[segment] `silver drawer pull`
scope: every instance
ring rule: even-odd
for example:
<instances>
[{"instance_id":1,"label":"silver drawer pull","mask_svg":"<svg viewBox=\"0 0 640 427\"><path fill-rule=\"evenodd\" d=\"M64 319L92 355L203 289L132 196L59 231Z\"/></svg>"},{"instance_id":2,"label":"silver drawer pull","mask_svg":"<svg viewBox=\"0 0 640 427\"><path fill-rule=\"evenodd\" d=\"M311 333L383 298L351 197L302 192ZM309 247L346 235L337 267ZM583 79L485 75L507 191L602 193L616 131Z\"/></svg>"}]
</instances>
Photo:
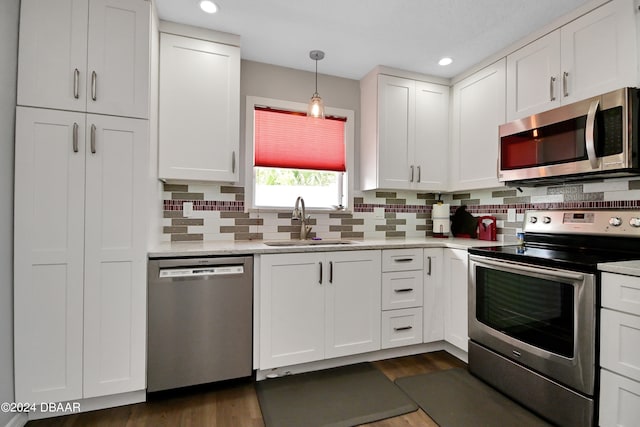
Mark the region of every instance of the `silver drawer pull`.
<instances>
[{"instance_id":1,"label":"silver drawer pull","mask_svg":"<svg viewBox=\"0 0 640 427\"><path fill-rule=\"evenodd\" d=\"M406 326L402 327L394 327L394 331L398 332L399 331L411 330L412 328L412 326Z\"/></svg>"},{"instance_id":2,"label":"silver drawer pull","mask_svg":"<svg viewBox=\"0 0 640 427\"><path fill-rule=\"evenodd\" d=\"M411 292L413 291L413 288L404 288L400 289L394 289L395 294L396 293L400 293Z\"/></svg>"},{"instance_id":3,"label":"silver drawer pull","mask_svg":"<svg viewBox=\"0 0 640 427\"><path fill-rule=\"evenodd\" d=\"M393 260L395 261L393 262L398 262L402 263L407 262L411 262L415 259L411 258L398 258Z\"/></svg>"},{"instance_id":4,"label":"silver drawer pull","mask_svg":"<svg viewBox=\"0 0 640 427\"><path fill-rule=\"evenodd\" d=\"M92 123L90 130L90 149L92 154L96 154L96 126Z\"/></svg>"}]
</instances>

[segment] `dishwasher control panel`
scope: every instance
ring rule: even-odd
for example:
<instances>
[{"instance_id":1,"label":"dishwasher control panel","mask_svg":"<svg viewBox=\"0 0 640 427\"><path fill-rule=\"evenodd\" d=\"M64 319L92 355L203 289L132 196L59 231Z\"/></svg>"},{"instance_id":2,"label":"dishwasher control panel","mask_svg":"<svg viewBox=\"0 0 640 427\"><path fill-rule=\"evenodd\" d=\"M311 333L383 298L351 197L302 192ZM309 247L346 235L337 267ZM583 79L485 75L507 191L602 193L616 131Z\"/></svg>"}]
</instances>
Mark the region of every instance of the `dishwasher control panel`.
<instances>
[{"instance_id":1,"label":"dishwasher control panel","mask_svg":"<svg viewBox=\"0 0 640 427\"><path fill-rule=\"evenodd\" d=\"M161 278L194 277L199 276L214 276L227 275L244 274L244 265L232 265L230 266L210 266L204 267L182 268L170 268L160 269L159 276Z\"/></svg>"}]
</instances>

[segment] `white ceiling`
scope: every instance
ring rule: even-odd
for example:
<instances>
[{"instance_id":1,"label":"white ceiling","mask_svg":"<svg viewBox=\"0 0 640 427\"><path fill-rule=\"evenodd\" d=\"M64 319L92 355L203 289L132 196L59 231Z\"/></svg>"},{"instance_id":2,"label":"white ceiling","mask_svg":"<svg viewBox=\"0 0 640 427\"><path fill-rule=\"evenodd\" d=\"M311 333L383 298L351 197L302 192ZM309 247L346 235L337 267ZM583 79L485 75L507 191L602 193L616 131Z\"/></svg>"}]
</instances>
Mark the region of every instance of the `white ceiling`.
<instances>
[{"instance_id":1,"label":"white ceiling","mask_svg":"<svg viewBox=\"0 0 640 427\"><path fill-rule=\"evenodd\" d=\"M555 19L593 0L284 0L215 0L221 10L212 16L199 10L198 0L155 0L160 19L241 35L241 58L297 69L313 71L316 64L309 57L309 50L318 49L325 51L325 59L318 63L318 73L360 79L377 64L447 78L458 74L531 33L542 28ZM454 58L454 63L444 68L436 64L443 55Z\"/></svg>"}]
</instances>

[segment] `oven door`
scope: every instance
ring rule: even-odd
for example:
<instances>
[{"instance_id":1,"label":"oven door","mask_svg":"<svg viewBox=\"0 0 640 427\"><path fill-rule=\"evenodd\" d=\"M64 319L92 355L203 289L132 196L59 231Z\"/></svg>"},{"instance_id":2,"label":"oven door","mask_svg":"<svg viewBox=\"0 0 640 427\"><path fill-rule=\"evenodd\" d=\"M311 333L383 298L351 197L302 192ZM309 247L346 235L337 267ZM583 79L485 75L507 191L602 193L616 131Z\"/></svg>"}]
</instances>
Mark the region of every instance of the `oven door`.
<instances>
[{"instance_id":1,"label":"oven door","mask_svg":"<svg viewBox=\"0 0 640 427\"><path fill-rule=\"evenodd\" d=\"M595 309L596 276L592 274L549 268L474 255L469 255L469 336L471 340L575 390L593 396L594 386L595 341L596 331Z\"/></svg>"}]
</instances>

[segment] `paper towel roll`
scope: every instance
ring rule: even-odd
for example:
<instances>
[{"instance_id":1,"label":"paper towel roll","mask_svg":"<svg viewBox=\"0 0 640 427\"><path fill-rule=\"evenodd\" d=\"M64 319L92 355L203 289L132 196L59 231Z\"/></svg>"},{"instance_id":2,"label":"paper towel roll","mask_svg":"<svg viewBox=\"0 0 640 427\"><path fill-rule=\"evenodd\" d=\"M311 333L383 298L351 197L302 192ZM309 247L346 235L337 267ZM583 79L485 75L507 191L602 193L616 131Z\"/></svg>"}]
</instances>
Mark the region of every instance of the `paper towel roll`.
<instances>
[{"instance_id":1,"label":"paper towel roll","mask_svg":"<svg viewBox=\"0 0 640 427\"><path fill-rule=\"evenodd\" d=\"M432 207L433 233L436 234L445 235L449 233L450 229L450 209L449 204L434 204Z\"/></svg>"}]
</instances>

